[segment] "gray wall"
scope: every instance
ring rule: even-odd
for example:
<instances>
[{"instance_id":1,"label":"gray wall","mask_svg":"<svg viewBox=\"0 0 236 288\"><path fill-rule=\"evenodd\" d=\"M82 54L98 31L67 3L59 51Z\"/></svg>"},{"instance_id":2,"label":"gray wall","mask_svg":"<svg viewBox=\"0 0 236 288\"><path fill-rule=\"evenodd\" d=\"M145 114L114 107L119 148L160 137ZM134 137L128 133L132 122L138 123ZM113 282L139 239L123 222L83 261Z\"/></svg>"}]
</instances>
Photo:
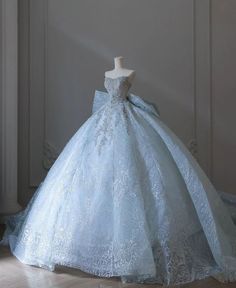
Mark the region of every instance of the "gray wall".
<instances>
[{"instance_id":1,"label":"gray wall","mask_svg":"<svg viewBox=\"0 0 236 288\"><path fill-rule=\"evenodd\" d=\"M20 209L20 207L17 203L17 191L18 193L17 180L17 131L18 121L17 116L18 108L17 103L18 93L17 64L18 60L17 41L17 28L18 24L17 17L17 0L0 0L0 213L13 213Z\"/></svg>"},{"instance_id":2,"label":"gray wall","mask_svg":"<svg viewBox=\"0 0 236 288\"><path fill-rule=\"evenodd\" d=\"M199 1L181 0L118 0L78 0L22 0L21 5L21 14L28 13L30 17L21 17L21 30L23 38L20 55L28 64L21 67L23 76L28 71L30 75L29 79L23 79L20 85L21 112L20 129L24 136L20 140L20 162L25 164L20 167L20 185L19 190L21 203L26 203L33 191L44 177L53 160L73 134L90 115L94 92L95 89L103 89L104 72L113 68L113 57L123 55L126 59L126 66L137 71L137 75L131 91L158 105L163 119L186 144L219 189L235 193L236 180L233 174L234 164L236 160L236 137L233 131L236 118L234 111L235 101L234 95L236 90L234 78L236 65L234 61L236 21L235 16L236 2L232 0Z\"/></svg>"},{"instance_id":3,"label":"gray wall","mask_svg":"<svg viewBox=\"0 0 236 288\"><path fill-rule=\"evenodd\" d=\"M1 86L0 93L0 128L0 163L2 163L2 140L3 142L2 133L2 89L2 75L3 70L2 54L2 40L3 34L2 36L3 31L4 30L0 29L0 88ZM2 165L0 165L0 186L2 189ZM2 11L2 3L0 0L0 11ZM2 24L2 15L0 15L0 20ZM1 195L1 191L0 193Z\"/></svg>"},{"instance_id":4,"label":"gray wall","mask_svg":"<svg viewBox=\"0 0 236 288\"><path fill-rule=\"evenodd\" d=\"M236 45L236 1L232 0L214 0L212 3L212 139L212 173L214 183L221 189L229 190L229 192L236 193L236 176L235 172L236 154L236 132L235 128L236 122Z\"/></svg>"}]
</instances>

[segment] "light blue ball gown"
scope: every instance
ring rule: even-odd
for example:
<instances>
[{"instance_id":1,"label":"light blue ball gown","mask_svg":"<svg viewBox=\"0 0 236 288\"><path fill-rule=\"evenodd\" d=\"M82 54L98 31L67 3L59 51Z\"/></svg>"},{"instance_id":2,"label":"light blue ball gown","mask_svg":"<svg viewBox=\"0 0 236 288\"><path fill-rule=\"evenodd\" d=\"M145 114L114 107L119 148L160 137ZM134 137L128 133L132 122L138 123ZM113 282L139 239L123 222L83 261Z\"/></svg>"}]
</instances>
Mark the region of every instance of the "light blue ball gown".
<instances>
[{"instance_id":1,"label":"light blue ball gown","mask_svg":"<svg viewBox=\"0 0 236 288\"><path fill-rule=\"evenodd\" d=\"M12 252L21 262L53 270L57 264L77 268L95 275L108 277L120 275L123 281L147 282L155 282L167 284L176 284L185 283L210 276L214 276L221 280L230 281L236 280L236 228L229 208L231 199L224 195L225 204L195 160L175 134L161 121L158 111L139 97L128 93L131 85L127 76L114 79L105 78L105 86L108 93L96 91L92 115L70 140L51 169L26 209L17 215L7 218L7 228L2 243L9 244Z\"/></svg>"}]
</instances>

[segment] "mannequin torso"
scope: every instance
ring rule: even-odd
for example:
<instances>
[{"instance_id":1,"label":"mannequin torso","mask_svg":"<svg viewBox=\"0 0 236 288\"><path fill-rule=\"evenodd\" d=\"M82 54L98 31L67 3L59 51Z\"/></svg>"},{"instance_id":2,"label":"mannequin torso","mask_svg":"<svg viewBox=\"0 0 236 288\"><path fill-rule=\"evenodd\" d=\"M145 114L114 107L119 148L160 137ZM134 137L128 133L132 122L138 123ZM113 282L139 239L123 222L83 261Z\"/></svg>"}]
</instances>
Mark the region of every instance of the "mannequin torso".
<instances>
[{"instance_id":1,"label":"mannequin torso","mask_svg":"<svg viewBox=\"0 0 236 288\"><path fill-rule=\"evenodd\" d=\"M123 67L123 57L115 57L114 60L115 68L113 70L105 72L105 77L115 79L121 77L127 77L129 78L129 82L132 83L135 76L135 71L133 70L128 69Z\"/></svg>"}]
</instances>

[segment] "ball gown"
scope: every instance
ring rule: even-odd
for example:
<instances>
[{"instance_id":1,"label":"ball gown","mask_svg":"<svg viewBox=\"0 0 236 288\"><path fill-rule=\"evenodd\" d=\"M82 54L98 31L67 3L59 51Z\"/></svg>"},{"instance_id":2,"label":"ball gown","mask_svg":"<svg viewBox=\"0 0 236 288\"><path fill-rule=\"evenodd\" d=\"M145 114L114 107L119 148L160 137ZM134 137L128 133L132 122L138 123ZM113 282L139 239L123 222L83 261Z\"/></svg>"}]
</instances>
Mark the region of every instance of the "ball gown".
<instances>
[{"instance_id":1,"label":"ball gown","mask_svg":"<svg viewBox=\"0 0 236 288\"><path fill-rule=\"evenodd\" d=\"M218 193L191 154L179 139L161 120L157 109L139 97L129 93L130 84L128 76L114 79L105 76L105 85L107 92L96 91L92 115L72 137L48 173L44 181L39 187L25 210L6 219L7 228L1 244L9 245L12 252L21 262L53 270L59 265L77 268L92 274L105 277L120 276L124 282L151 282L167 284L180 284L212 276L223 281L236 281L236 235L234 198L229 200L227 195Z\"/></svg>"}]
</instances>

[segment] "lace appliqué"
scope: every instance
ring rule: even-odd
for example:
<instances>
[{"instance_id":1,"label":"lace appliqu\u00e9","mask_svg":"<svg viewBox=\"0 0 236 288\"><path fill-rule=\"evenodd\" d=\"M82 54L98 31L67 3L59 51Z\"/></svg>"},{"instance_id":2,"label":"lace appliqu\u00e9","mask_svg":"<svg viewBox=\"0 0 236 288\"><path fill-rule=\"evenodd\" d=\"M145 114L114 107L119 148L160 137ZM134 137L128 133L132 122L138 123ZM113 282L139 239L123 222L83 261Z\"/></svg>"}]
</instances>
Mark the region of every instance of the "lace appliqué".
<instances>
[{"instance_id":1,"label":"lace appliqu\u00e9","mask_svg":"<svg viewBox=\"0 0 236 288\"><path fill-rule=\"evenodd\" d=\"M109 100L104 107L104 109L97 114L97 124L96 128L95 139L96 147L98 147L99 155L101 152L101 150L104 145L112 142L114 130L121 121L126 129L126 132L129 133L129 127L128 122L129 124L128 113L126 107L128 105L127 98L127 94L129 89L131 85L129 82L127 77L118 77L120 78L113 79L109 78L105 78L105 86L109 94L110 99Z\"/></svg>"}]
</instances>

